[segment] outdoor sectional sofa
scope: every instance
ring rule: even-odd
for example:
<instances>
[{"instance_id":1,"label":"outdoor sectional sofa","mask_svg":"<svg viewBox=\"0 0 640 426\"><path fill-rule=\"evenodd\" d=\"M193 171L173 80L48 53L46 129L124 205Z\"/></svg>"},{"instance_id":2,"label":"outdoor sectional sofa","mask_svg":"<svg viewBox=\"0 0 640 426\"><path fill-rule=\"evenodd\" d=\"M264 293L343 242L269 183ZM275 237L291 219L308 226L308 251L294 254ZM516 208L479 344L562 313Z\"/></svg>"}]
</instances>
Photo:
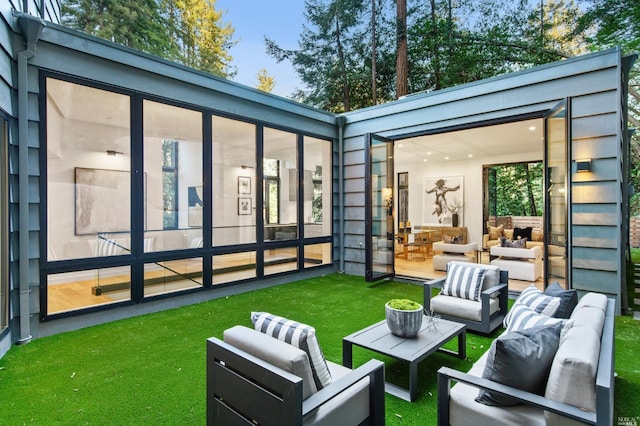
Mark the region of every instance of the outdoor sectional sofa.
<instances>
[{"instance_id":1,"label":"outdoor sectional sofa","mask_svg":"<svg viewBox=\"0 0 640 426\"><path fill-rule=\"evenodd\" d=\"M615 301L597 293L586 293L578 303L570 317L569 329L567 324L560 337L558 348L554 355L543 396L511 387L483 378L490 349L477 361L467 374L443 366L438 372L438 425L523 425L576 424L613 425L614 377L614 317ZM514 406L493 406L475 402L481 388L514 398L522 403ZM451 381L458 382L451 388Z\"/></svg>"}]
</instances>

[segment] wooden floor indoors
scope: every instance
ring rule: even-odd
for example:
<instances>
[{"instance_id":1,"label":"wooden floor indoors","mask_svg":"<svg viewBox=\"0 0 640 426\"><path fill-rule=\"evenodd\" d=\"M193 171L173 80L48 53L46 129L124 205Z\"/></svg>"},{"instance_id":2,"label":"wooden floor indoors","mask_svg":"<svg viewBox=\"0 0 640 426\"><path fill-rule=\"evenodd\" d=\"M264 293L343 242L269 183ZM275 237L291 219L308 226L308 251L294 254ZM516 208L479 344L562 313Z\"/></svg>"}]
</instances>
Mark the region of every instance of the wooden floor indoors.
<instances>
[{"instance_id":1,"label":"wooden floor indoors","mask_svg":"<svg viewBox=\"0 0 640 426\"><path fill-rule=\"evenodd\" d=\"M433 269L432 260L431 256L427 255L422 257L413 257L409 259L404 259L403 256L396 256L395 261L395 275L428 280L438 278L445 276L445 271L437 271ZM509 290L518 292L523 290L533 282L509 279ZM479 257L481 264L489 264L489 256L487 252L482 252ZM542 277L534 282L535 286L543 291L544 288L544 282Z\"/></svg>"}]
</instances>

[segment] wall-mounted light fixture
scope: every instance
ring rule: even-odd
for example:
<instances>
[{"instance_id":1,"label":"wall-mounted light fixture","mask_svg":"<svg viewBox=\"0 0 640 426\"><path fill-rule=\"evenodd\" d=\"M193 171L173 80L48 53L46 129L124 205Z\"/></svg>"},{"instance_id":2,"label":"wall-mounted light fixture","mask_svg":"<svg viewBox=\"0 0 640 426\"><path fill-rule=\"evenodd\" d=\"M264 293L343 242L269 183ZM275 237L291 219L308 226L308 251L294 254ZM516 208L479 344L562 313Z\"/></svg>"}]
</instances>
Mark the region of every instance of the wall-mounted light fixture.
<instances>
[{"instance_id":1,"label":"wall-mounted light fixture","mask_svg":"<svg viewBox=\"0 0 640 426\"><path fill-rule=\"evenodd\" d=\"M120 155L124 155L124 153L122 152L117 151L113 150L106 150L107 155L110 156L116 156L117 154Z\"/></svg>"},{"instance_id":2,"label":"wall-mounted light fixture","mask_svg":"<svg viewBox=\"0 0 640 426\"><path fill-rule=\"evenodd\" d=\"M591 170L591 164L592 160L590 159L578 159L580 160L576 160L576 170L578 173L583 172L590 172Z\"/></svg>"}]
</instances>

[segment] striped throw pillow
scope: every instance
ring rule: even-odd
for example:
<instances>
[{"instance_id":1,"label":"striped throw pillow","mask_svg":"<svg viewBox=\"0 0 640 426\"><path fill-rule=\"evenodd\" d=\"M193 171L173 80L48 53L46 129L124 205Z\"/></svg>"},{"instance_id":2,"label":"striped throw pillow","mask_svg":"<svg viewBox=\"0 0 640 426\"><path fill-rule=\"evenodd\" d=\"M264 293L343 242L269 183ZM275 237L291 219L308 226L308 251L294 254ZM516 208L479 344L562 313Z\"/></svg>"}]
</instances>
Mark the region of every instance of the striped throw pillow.
<instances>
[{"instance_id":1,"label":"striped throw pillow","mask_svg":"<svg viewBox=\"0 0 640 426\"><path fill-rule=\"evenodd\" d=\"M510 319L507 326L506 333L522 330L538 326L552 325L558 323L562 323L563 327L561 335L561 339L569 328L571 328L573 324L573 320L560 319L537 313L535 310L524 304L514 304L514 305L509 313Z\"/></svg>"},{"instance_id":2,"label":"striped throw pillow","mask_svg":"<svg viewBox=\"0 0 640 426\"><path fill-rule=\"evenodd\" d=\"M331 382L331 376L325 359L316 337L315 330L313 327L265 312L251 312L251 320L256 330L290 344L306 352L309 358L310 363L315 384L318 390L320 390Z\"/></svg>"},{"instance_id":3,"label":"striped throw pillow","mask_svg":"<svg viewBox=\"0 0 640 426\"><path fill-rule=\"evenodd\" d=\"M503 321L504 326L508 328L515 307L521 305L527 306L536 313L547 316L553 316L559 308L561 300L561 298L546 295L532 284L524 290L521 293L516 300L512 309L505 317Z\"/></svg>"},{"instance_id":4,"label":"striped throw pillow","mask_svg":"<svg viewBox=\"0 0 640 426\"><path fill-rule=\"evenodd\" d=\"M482 268L451 262L447 266L447 273L445 283L442 292L445 295L479 301L484 277L486 270Z\"/></svg>"}]
</instances>

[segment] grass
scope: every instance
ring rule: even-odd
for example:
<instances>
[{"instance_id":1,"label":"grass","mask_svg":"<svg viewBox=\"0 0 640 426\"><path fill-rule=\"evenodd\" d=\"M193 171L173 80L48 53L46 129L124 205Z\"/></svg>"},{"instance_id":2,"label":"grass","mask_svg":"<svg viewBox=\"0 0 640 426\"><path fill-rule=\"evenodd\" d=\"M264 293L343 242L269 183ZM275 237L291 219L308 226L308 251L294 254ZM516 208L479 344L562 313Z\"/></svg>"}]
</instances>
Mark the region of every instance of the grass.
<instances>
[{"instance_id":1,"label":"grass","mask_svg":"<svg viewBox=\"0 0 640 426\"><path fill-rule=\"evenodd\" d=\"M341 342L342 337L384 318L384 303L393 298L422 299L422 287L395 282L367 283L360 277L334 274L161 312L118 321L36 340L26 346L13 346L0 362L0 423L4 425L35 424L204 424L206 416L205 399L205 339L211 336L220 337L224 329L240 323L250 327L250 311L266 311L314 325L326 358L341 364L342 351ZM436 411L436 371L443 364L466 372L487 348L498 332L488 338L467 333L467 360L462 360L438 353L427 358L419 366L419 398L414 404L386 395L386 417L388 425L435 425ZM616 417L639 416L640 373L636 358L640 350L640 324L627 317L616 319ZM385 360L387 380L406 386L408 373L406 365L354 347L354 366L374 357Z\"/></svg>"}]
</instances>

